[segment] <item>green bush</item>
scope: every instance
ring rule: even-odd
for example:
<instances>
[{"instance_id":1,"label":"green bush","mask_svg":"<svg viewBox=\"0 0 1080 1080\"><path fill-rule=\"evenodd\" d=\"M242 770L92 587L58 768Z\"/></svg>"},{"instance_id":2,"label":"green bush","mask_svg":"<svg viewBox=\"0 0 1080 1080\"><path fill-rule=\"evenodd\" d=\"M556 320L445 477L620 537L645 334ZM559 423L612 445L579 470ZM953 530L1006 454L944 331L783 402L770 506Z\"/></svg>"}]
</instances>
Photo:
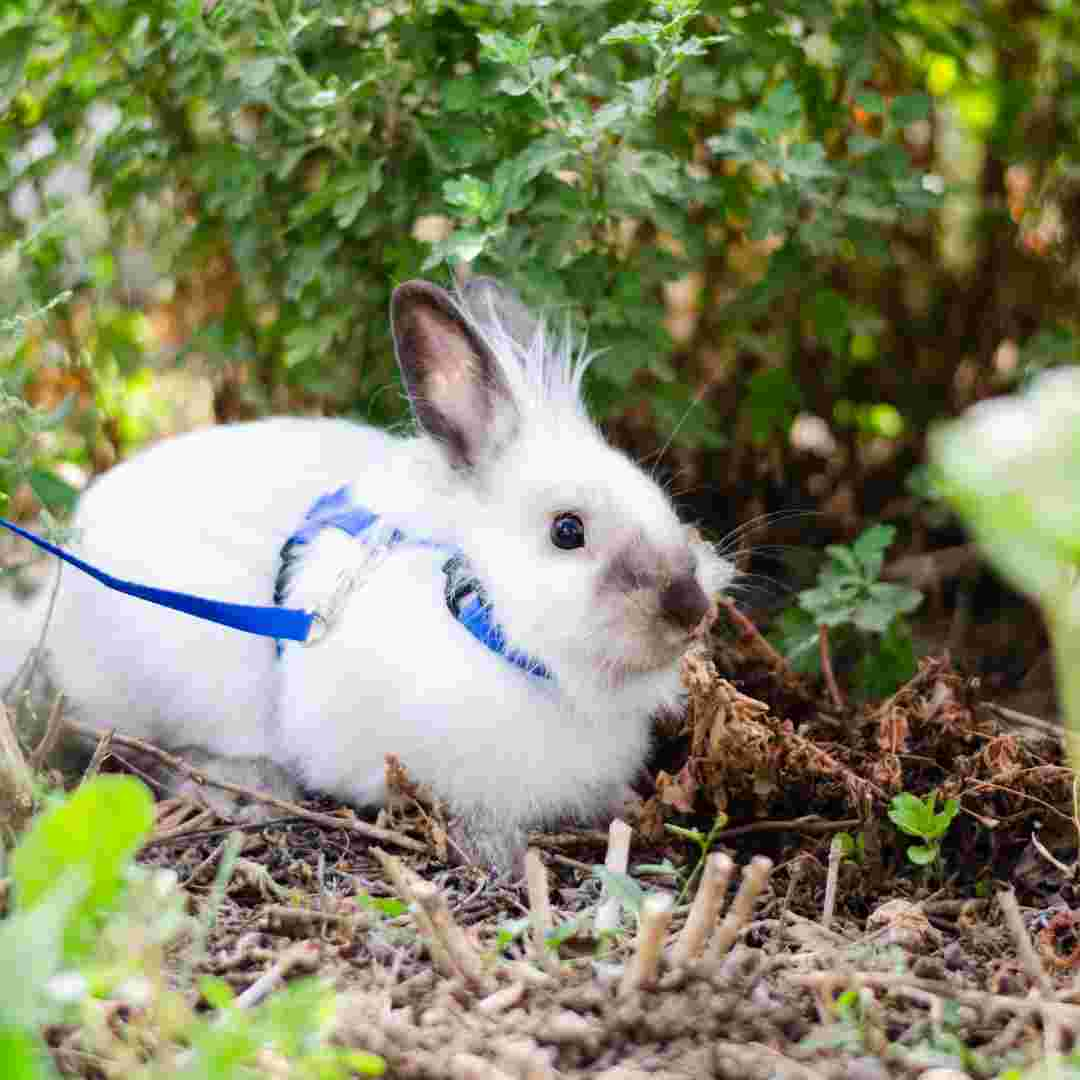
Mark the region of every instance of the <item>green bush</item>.
<instances>
[{"instance_id":1,"label":"green bush","mask_svg":"<svg viewBox=\"0 0 1080 1080\"><path fill-rule=\"evenodd\" d=\"M601 351L590 390L601 413L618 416L644 405L655 429L690 446L721 447L743 417L756 440L785 435L796 411L821 395L805 380L799 345L768 319L801 310L807 339L825 349L838 395L855 388L882 347L882 313L838 280L845 267L884 267L891 259L890 234L940 202L941 177L928 176L910 133L933 119L922 68L935 55L961 62L972 37L962 21L903 3L729 5L676 0L653 4L544 2L371 4L345 0L8 1L0 6L0 95L7 121L0 129L0 236L16 253L4 268L12 311L34 310L68 289L71 298L7 353L5 380L16 391L46 364L82 365L78 439L52 450L96 468L149 433L130 418L143 367L174 355L210 367L220 419L289 408L361 412L379 421L400 417L384 310L393 284L420 273L442 275L462 260L513 279L530 300L589 328L590 345ZM673 335L665 325L665 285L693 282L693 330ZM741 348L738 409L708 389L726 377L700 355L720 343L724 368Z\"/></svg>"}]
</instances>

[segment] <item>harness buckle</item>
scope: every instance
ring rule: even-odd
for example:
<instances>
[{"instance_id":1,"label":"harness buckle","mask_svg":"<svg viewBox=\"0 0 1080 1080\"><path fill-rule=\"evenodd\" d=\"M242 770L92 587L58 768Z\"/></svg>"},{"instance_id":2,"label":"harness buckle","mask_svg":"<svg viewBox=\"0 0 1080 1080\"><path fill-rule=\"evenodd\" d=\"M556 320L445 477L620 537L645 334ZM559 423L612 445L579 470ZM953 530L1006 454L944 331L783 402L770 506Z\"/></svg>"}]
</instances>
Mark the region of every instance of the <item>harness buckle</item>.
<instances>
[{"instance_id":1,"label":"harness buckle","mask_svg":"<svg viewBox=\"0 0 1080 1080\"><path fill-rule=\"evenodd\" d=\"M317 644L323 640L337 622L350 596L357 584L357 575L349 570L342 570L338 574L334 588L325 602L312 612L312 620L308 636L302 644L307 647Z\"/></svg>"}]
</instances>

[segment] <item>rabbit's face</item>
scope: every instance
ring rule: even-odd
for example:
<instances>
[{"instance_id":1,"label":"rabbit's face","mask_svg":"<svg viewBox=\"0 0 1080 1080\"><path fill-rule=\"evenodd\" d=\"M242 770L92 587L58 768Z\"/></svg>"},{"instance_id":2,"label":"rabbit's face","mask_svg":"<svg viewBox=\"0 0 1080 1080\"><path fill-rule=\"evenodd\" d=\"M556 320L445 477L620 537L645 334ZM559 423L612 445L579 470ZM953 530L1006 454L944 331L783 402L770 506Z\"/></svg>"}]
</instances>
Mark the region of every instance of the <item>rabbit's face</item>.
<instances>
[{"instance_id":1,"label":"rabbit's face","mask_svg":"<svg viewBox=\"0 0 1080 1080\"><path fill-rule=\"evenodd\" d=\"M618 686L634 676L667 667L677 660L709 620L715 592L729 582L732 568L679 522L663 491L621 453L606 445L584 418L569 424L564 416L562 425L536 424L518 434L479 479L474 520L464 528L463 543L512 645L541 660L554 671Z\"/></svg>"},{"instance_id":2,"label":"rabbit's face","mask_svg":"<svg viewBox=\"0 0 1080 1080\"><path fill-rule=\"evenodd\" d=\"M395 292L392 315L399 362L417 419L448 467L457 534L511 647L541 661L564 685L621 686L634 677L672 667L711 614L713 594L729 582L733 569L679 521L663 491L623 455L606 444L585 413L579 395L582 366L566 345L552 347L546 332L511 293L487 279L473 279L457 300L427 283L404 284Z\"/></svg>"}]
</instances>

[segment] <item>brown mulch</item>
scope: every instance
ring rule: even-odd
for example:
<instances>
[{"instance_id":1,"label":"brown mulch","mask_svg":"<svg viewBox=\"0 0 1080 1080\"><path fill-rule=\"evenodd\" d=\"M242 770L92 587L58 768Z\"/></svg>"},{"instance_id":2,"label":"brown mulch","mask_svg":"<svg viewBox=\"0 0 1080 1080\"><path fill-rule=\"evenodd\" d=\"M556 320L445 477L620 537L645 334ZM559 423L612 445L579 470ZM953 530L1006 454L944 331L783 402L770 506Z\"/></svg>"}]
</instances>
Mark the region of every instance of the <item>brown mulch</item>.
<instances>
[{"instance_id":1,"label":"brown mulch","mask_svg":"<svg viewBox=\"0 0 1080 1080\"><path fill-rule=\"evenodd\" d=\"M481 868L447 865L448 819L408 783L407 762L387 763L398 806L372 826L333 804L278 805L279 819L241 827L244 838L199 972L219 977L240 993L261 994L297 975L316 971L340 991L335 1039L383 1057L389 1077L493 1080L571 1077L857 1078L922 1077L932 1067L975 1078L1030 1064L1052 1049L1071 1050L1080 1028L1080 911L1073 882L1077 850L1072 781L1053 722L988 698L981 680L958 672L946 654L924 659L915 677L885 702L861 708L841 704L786 669L746 625L684 663L690 703L686 716L662 721L654 760L626 817L634 830L629 871L648 895L680 900L659 919L657 970L646 960L645 923L624 910L618 933L597 935L592 922L606 888L591 868L604 862L608 833L580 830L533 837L547 872L542 884L560 940L557 955L537 953L524 923L538 910L523 882L498 880ZM230 824L190 799L159 802L158 828L140 859L176 871L195 911L208 902ZM676 960L697 884L698 847L668 826L712 834L712 849L734 860L720 928L690 960ZM903 791L960 802L936 865L919 868L905 854L912 843L888 820L889 799ZM755 871L772 868L755 902L730 899ZM418 912L379 908L403 889ZM859 843L842 858L832 841L843 832ZM127 742L118 735L107 753L122 760Z\"/></svg>"}]
</instances>

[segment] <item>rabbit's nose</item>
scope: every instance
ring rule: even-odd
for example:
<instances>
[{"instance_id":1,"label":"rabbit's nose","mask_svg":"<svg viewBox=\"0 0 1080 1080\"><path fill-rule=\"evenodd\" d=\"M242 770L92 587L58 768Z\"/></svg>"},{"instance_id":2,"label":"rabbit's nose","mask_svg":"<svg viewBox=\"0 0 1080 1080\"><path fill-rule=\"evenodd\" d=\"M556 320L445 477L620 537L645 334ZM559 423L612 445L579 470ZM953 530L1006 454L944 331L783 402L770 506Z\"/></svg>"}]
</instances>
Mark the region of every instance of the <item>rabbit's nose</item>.
<instances>
[{"instance_id":1,"label":"rabbit's nose","mask_svg":"<svg viewBox=\"0 0 1080 1080\"><path fill-rule=\"evenodd\" d=\"M688 574L673 579L660 593L660 607L664 617L689 631L697 627L710 609L709 599L693 575Z\"/></svg>"}]
</instances>

